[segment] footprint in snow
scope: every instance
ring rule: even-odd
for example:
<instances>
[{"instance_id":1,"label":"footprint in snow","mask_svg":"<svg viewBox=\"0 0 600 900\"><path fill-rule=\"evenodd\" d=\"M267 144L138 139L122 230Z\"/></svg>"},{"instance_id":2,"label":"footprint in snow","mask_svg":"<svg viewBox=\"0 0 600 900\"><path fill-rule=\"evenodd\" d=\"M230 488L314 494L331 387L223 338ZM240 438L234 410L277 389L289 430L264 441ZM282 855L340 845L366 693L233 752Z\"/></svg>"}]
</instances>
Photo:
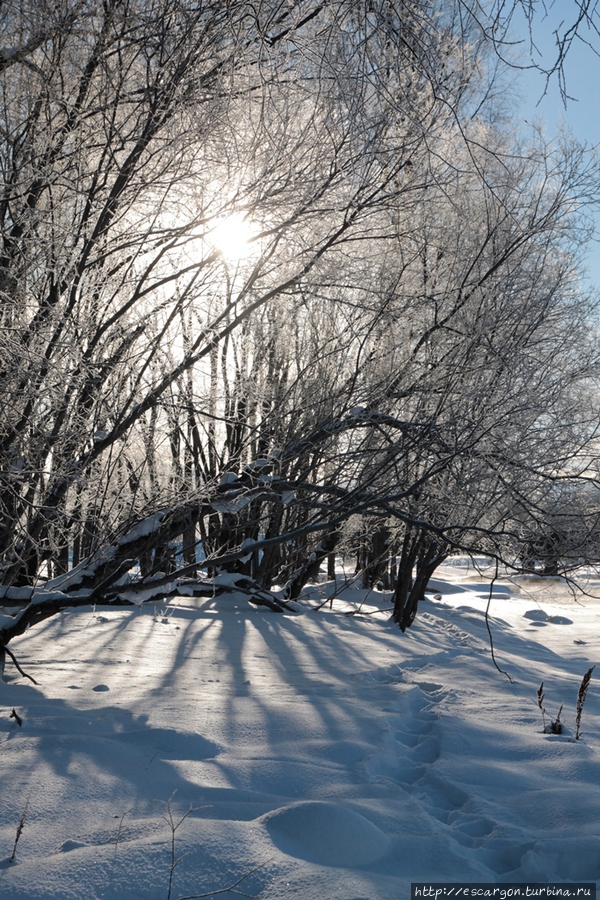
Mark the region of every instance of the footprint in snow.
<instances>
[{"instance_id":1,"label":"footprint in snow","mask_svg":"<svg viewBox=\"0 0 600 900\"><path fill-rule=\"evenodd\" d=\"M436 705L446 694L442 685L429 681L414 679L412 688L399 700L399 713L385 717L389 732L384 736L383 747L366 762L367 773L375 780L391 781L399 786L421 804L424 811L448 829L449 836L461 846L474 847L495 846L491 836L496 827L496 822L478 810L468 793L439 773L435 765L441 753L441 730ZM494 864L489 866L494 871Z\"/></svg>"},{"instance_id":2,"label":"footprint in snow","mask_svg":"<svg viewBox=\"0 0 600 900\"><path fill-rule=\"evenodd\" d=\"M425 774L427 767L432 765L439 757L440 751L439 727L436 713L433 708L439 698L434 697L442 686L435 683L423 681L414 685L401 701L404 711L386 718L389 731L385 737L383 749L369 760L366 765L367 772L375 780L393 781L408 791Z\"/></svg>"},{"instance_id":3,"label":"footprint in snow","mask_svg":"<svg viewBox=\"0 0 600 900\"><path fill-rule=\"evenodd\" d=\"M106 692L110 690L110 689L107 685L103 684L99 684L94 687L91 689L95 692Z\"/></svg>"}]
</instances>

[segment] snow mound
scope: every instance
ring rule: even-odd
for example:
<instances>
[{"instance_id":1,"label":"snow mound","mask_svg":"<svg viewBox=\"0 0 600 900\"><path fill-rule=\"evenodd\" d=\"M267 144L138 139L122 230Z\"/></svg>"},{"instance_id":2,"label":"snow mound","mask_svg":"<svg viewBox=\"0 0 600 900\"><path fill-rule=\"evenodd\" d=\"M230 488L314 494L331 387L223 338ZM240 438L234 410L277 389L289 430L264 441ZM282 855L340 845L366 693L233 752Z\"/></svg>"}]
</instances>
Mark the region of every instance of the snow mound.
<instances>
[{"instance_id":1,"label":"snow mound","mask_svg":"<svg viewBox=\"0 0 600 900\"><path fill-rule=\"evenodd\" d=\"M278 849L289 855L322 865L349 867L358 867L368 865L381 859L389 850L389 840L383 832L362 815L334 803L318 801L303 801L274 810L262 817L271 839Z\"/></svg>"},{"instance_id":2,"label":"snow mound","mask_svg":"<svg viewBox=\"0 0 600 900\"><path fill-rule=\"evenodd\" d=\"M542 623L561 624L565 625L569 624L573 624L573 620L563 616L555 615L550 615L541 609L534 609L524 612L523 617L538 623Z\"/></svg>"},{"instance_id":3,"label":"snow mound","mask_svg":"<svg viewBox=\"0 0 600 900\"><path fill-rule=\"evenodd\" d=\"M534 621L547 622L549 618L548 614L544 610L540 609L532 609L526 611L523 615L524 618Z\"/></svg>"},{"instance_id":4,"label":"snow mound","mask_svg":"<svg viewBox=\"0 0 600 900\"><path fill-rule=\"evenodd\" d=\"M64 853L70 852L74 850L88 846L88 845L82 842L75 840L66 840L59 847L57 852Z\"/></svg>"}]
</instances>

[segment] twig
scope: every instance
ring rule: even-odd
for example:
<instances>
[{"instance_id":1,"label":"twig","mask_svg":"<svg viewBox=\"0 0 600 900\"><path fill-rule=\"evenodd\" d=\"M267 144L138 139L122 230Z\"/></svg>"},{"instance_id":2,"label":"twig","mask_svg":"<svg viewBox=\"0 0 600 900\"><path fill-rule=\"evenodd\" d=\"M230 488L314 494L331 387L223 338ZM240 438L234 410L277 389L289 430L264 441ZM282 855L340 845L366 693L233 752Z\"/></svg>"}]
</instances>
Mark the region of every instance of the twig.
<instances>
[{"instance_id":1,"label":"twig","mask_svg":"<svg viewBox=\"0 0 600 900\"><path fill-rule=\"evenodd\" d=\"M4 651L8 655L19 672L22 676L30 680L33 684L38 685L39 683L31 676L26 673L22 668L18 662L16 658L12 652L7 646L4 646Z\"/></svg>"},{"instance_id":2,"label":"twig","mask_svg":"<svg viewBox=\"0 0 600 900\"><path fill-rule=\"evenodd\" d=\"M254 896L234 889L243 881L257 871L264 867L267 863L264 863L257 866L245 874L231 885L230 886L195 895L187 895L184 897L179 898L179 900L200 900L200 898L208 898L229 892L255 900Z\"/></svg>"},{"instance_id":3,"label":"twig","mask_svg":"<svg viewBox=\"0 0 600 900\"><path fill-rule=\"evenodd\" d=\"M177 859L176 854L176 832L190 814L206 807L190 807L186 813L176 822L173 816L172 803L175 791L167 802L167 814L165 818L171 830L171 858L167 897L166 900L171 900L175 870L187 854L184 854ZM255 867L228 886L199 894L179 898L179 900L199 900L230 892L253 900L257 900L254 896L235 889L246 879L267 864L263 863Z\"/></svg>"},{"instance_id":4,"label":"twig","mask_svg":"<svg viewBox=\"0 0 600 900\"><path fill-rule=\"evenodd\" d=\"M173 816L172 801L175 793L175 790L167 802L167 814L165 818L171 830L171 858L167 896L166 900L171 900L172 890L175 871L179 864L187 854L184 854L177 859L175 854L176 846L176 833L179 828L192 812L195 812L206 807L194 807L190 806L187 812L176 823Z\"/></svg>"},{"instance_id":5,"label":"twig","mask_svg":"<svg viewBox=\"0 0 600 900\"><path fill-rule=\"evenodd\" d=\"M356 610L351 610L343 614L349 617L360 614L362 616L367 617L365 616L375 615L378 613L383 613L393 611L395 607L392 606L388 607L383 607L372 610L371 611L361 612L360 608Z\"/></svg>"},{"instance_id":6,"label":"twig","mask_svg":"<svg viewBox=\"0 0 600 900\"><path fill-rule=\"evenodd\" d=\"M485 612L485 622L489 637L490 647L492 660L497 670L502 674L506 675L510 683L514 685L514 681L508 672L500 668L496 660L494 649L493 638L489 621L489 613L493 592L493 588L498 576L498 560L496 560L496 569L490 585L488 600Z\"/></svg>"},{"instance_id":7,"label":"twig","mask_svg":"<svg viewBox=\"0 0 600 900\"><path fill-rule=\"evenodd\" d=\"M175 838L176 832L183 822L185 821L192 811L192 807L186 812L176 824L174 820L171 802L173 800L174 792L167 803L167 808L168 812L165 818L171 829L171 858L167 896L167 900L171 899L175 870L186 854L176 858L175 851Z\"/></svg>"},{"instance_id":8,"label":"twig","mask_svg":"<svg viewBox=\"0 0 600 900\"><path fill-rule=\"evenodd\" d=\"M15 860L17 848L27 817L28 807L28 801L25 808L20 817L19 823L17 829L15 841L12 853L9 859L11 863Z\"/></svg>"},{"instance_id":9,"label":"twig","mask_svg":"<svg viewBox=\"0 0 600 900\"><path fill-rule=\"evenodd\" d=\"M115 844L115 856L116 856L118 845L122 830L123 824L124 819L127 814L132 811L133 807L124 812L120 818L116 839Z\"/></svg>"},{"instance_id":10,"label":"twig","mask_svg":"<svg viewBox=\"0 0 600 900\"><path fill-rule=\"evenodd\" d=\"M326 597L320 604L313 608L313 612L317 612L326 606L327 603L330 603L330 609L332 608L333 600L336 599L334 595L329 596L331 597Z\"/></svg>"},{"instance_id":11,"label":"twig","mask_svg":"<svg viewBox=\"0 0 600 900\"><path fill-rule=\"evenodd\" d=\"M373 587L369 588L367 592L361 601L356 611L356 614L360 614L363 606L367 601L367 600L373 592L375 587L371 586Z\"/></svg>"}]
</instances>

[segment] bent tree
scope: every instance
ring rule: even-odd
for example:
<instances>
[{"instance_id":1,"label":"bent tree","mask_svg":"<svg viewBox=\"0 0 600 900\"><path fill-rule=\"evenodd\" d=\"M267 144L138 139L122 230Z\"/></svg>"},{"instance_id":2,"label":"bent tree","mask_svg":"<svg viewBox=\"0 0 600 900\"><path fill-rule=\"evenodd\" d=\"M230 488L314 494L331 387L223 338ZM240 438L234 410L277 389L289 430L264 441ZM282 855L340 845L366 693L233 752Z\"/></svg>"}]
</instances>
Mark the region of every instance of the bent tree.
<instances>
[{"instance_id":1,"label":"bent tree","mask_svg":"<svg viewBox=\"0 0 600 900\"><path fill-rule=\"evenodd\" d=\"M253 600L281 609L281 596L296 597L358 516L391 530L385 553L401 556L395 616L403 628L411 624L431 566L456 547L514 557L528 516L544 518L540 498L549 480L582 478L596 426L584 396L598 369L589 324L594 305L577 287L577 250L582 209L592 197L595 172L579 148L519 141L491 107L485 37L448 3L434 13L426 3L192 3L187 0L38 3L33 0L0 8L1 307L0 368L0 589L5 599L29 603L0 630L1 642L67 605L152 595L183 578L245 586Z\"/></svg>"}]
</instances>

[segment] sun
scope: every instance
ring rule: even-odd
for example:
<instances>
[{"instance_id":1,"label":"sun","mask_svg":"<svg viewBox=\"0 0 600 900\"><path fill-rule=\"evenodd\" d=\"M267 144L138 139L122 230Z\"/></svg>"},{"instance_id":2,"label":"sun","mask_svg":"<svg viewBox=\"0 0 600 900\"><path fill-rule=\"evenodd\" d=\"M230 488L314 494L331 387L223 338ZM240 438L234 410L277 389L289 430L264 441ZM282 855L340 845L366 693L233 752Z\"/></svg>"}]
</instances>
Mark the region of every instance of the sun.
<instances>
[{"instance_id":1,"label":"sun","mask_svg":"<svg viewBox=\"0 0 600 900\"><path fill-rule=\"evenodd\" d=\"M255 232L250 221L246 218L245 213L233 213L218 220L210 231L208 237L213 247L221 253L224 259L232 261L238 261L250 255L252 251L252 242Z\"/></svg>"}]
</instances>

